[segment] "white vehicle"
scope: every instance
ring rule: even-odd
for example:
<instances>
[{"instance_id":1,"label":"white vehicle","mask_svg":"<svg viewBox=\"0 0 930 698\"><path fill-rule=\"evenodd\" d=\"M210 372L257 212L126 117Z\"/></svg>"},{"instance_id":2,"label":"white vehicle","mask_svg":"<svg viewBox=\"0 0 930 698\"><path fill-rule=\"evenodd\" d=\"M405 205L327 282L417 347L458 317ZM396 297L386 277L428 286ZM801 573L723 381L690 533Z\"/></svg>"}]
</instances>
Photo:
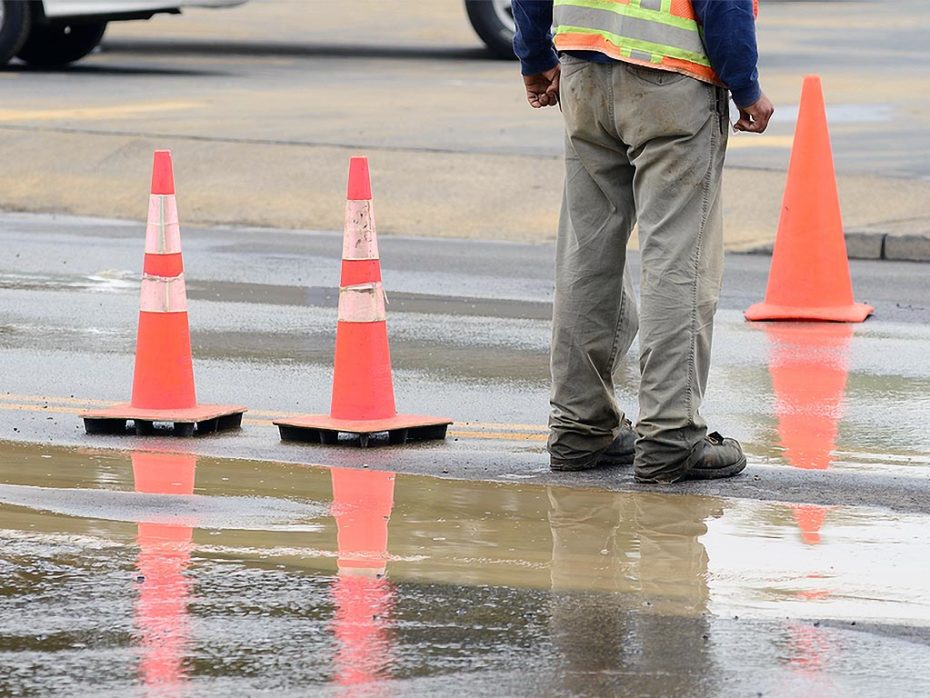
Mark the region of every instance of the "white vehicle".
<instances>
[{"instance_id":1,"label":"white vehicle","mask_svg":"<svg viewBox=\"0 0 930 698\"><path fill-rule=\"evenodd\" d=\"M87 55L100 43L109 21L148 19L158 13L179 14L184 7L223 7L241 4L248 0L0 0L0 68L15 56L28 64L40 67L54 67L69 64ZM493 54L502 58L513 58L511 43L515 29L510 0L465 0L468 17L474 29Z\"/></svg>"},{"instance_id":2,"label":"white vehicle","mask_svg":"<svg viewBox=\"0 0 930 698\"><path fill-rule=\"evenodd\" d=\"M84 57L99 45L109 21L147 19L158 13L179 13L183 7L223 7L241 4L247 0L0 0L0 68L15 56L31 65L46 67L62 66Z\"/></svg>"}]
</instances>

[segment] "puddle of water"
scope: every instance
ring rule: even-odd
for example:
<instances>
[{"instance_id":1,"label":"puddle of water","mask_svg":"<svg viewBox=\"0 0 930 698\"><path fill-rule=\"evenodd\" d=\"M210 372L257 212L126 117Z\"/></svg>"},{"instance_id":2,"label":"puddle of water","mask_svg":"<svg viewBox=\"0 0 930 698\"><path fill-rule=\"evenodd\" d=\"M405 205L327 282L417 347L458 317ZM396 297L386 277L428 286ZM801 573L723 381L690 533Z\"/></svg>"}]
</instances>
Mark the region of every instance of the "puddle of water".
<instances>
[{"instance_id":1,"label":"puddle of water","mask_svg":"<svg viewBox=\"0 0 930 698\"><path fill-rule=\"evenodd\" d=\"M29 290L83 290L106 293L130 293L138 290L140 283L138 272L107 269L87 276L74 276L28 273L12 273L8 272L0 274L0 289Z\"/></svg>"},{"instance_id":2,"label":"puddle of water","mask_svg":"<svg viewBox=\"0 0 930 698\"><path fill-rule=\"evenodd\" d=\"M828 679L840 694L853 685L860 692L889 679L880 671L863 681L861 666L930 661L930 647L872 634L850 633L851 622L930 626L930 591L922 581L927 518L843 507L823 508L700 497L441 480L369 470L329 469L141 452L123 455L6 444L0 452L0 632L0 662L12 669L0 682L0 692L155 689L170 694L201 690L262 690L277 686L417 695L464 689L472 694L605 693L623 685L644 694L718 695L725 678L742 688L810 691ZM803 618L833 619L842 629L814 626ZM759 670L733 680L747 661ZM897 675L893 685L907 689L910 677Z\"/></svg>"},{"instance_id":3,"label":"puddle of water","mask_svg":"<svg viewBox=\"0 0 930 698\"><path fill-rule=\"evenodd\" d=\"M741 314L723 311L720 325L736 335L715 346L717 360L712 372L706 415L726 433L740 439L751 457L804 470L852 469L904 474L919 476L920 467L930 466L930 440L924 426L930 407L923 332L910 326L848 325L836 323L746 323Z\"/></svg>"}]
</instances>

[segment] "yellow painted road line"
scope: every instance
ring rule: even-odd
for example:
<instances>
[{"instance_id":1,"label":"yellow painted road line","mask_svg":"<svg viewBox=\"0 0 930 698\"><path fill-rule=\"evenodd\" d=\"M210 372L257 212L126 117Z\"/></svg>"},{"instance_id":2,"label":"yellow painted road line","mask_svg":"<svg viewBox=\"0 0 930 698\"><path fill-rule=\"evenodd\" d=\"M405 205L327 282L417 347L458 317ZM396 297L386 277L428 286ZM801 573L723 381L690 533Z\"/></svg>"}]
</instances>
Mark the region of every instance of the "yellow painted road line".
<instances>
[{"instance_id":1,"label":"yellow painted road line","mask_svg":"<svg viewBox=\"0 0 930 698\"><path fill-rule=\"evenodd\" d=\"M112 402L90 401L73 398L47 398L20 396L33 402L0 402L0 411L8 411L77 415L100 404L110 404ZM452 429L447 434L454 438L481 440L497 440L523 442L532 441L546 441L545 427L537 425L529 425L533 429L526 431L500 429L511 425L482 424L470 423L474 427L480 426L481 430ZM272 419L254 418L262 414L257 412L248 412L251 416L243 418L243 424L252 426L273 427ZM13 395L4 395L9 399Z\"/></svg>"},{"instance_id":2,"label":"yellow painted road line","mask_svg":"<svg viewBox=\"0 0 930 698\"><path fill-rule=\"evenodd\" d=\"M111 400L100 400L72 397L31 395L8 393L0 393L0 403L6 402L13 403L38 403L52 405L75 405L91 408L95 406L109 406L115 402ZM466 433L529 432L537 434L546 432L547 426L539 424L511 423L487 423L470 421L455 423L454 427L457 432ZM248 413L249 417L256 417L269 420L282 418L299 414L298 410L286 411L275 411L255 410L249 409Z\"/></svg>"},{"instance_id":3,"label":"yellow painted road line","mask_svg":"<svg viewBox=\"0 0 930 698\"><path fill-rule=\"evenodd\" d=\"M166 101L162 102L129 104L76 108L28 109L0 109L0 122L19 122L26 121L31 123L40 122L72 120L94 120L112 118L121 118L154 113L176 111L186 111L203 107L204 103L188 101Z\"/></svg>"},{"instance_id":4,"label":"yellow painted road line","mask_svg":"<svg viewBox=\"0 0 930 698\"><path fill-rule=\"evenodd\" d=\"M72 414L76 415L83 411L79 409L71 407L55 406L42 407L35 405L27 404L0 403L0 411L20 411L41 413Z\"/></svg>"},{"instance_id":5,"label":"yellow painted road line","mask_svg":"<svg viewBox=\"0 0 930 698\"><path fill-rule=\"evenodd\" d=\"M758 149L780 149L791 148L793 144L793 136L785 135L765 135L744 134L734 137L732 134L727 143L727 150Z\"/></svg>"},{"instance_id":6,"label":"yellow painted road line","mask_svg":"<svg viewBox=\"0 0 930 698\"><path fill-rule=\"evenodd\" d=\"M543 433L492 432L469 432L457 430L449 430L447 435L457 438L473 439L496 440L525 441L538 441L543 442L547 440L547 434Z\"/></svg>"}]
</instances>

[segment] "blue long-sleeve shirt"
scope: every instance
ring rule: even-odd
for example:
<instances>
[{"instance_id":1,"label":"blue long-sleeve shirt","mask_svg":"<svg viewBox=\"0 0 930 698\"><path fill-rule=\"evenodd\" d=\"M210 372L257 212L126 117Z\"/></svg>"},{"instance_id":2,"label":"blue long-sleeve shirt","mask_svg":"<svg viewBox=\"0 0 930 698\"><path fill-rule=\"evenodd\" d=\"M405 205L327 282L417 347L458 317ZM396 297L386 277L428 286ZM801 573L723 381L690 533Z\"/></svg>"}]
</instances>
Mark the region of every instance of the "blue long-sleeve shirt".
<instances>
[{"instance_id":1,"label":"blue long-sleeve shirt","mask_svg":"<svg viewBox=\"0 0 930 698\"><path fill-rule=\"evenodd\" d=\"M705 47L711 63L721 80L729 89L737 106L744 107L751 105L761 97L757 66L758 58L753 0L692 0L694 11L702 27ZM512 5L517 28L514 40L514 50L521 63L523 75L531 75L551 69L559 62L552 41L551 29L553 18L553 0L513 0ZM591 51L579 52L570 52L595 62L609 62L614 60L604 54Z\"/></svg>"}]
</instances>

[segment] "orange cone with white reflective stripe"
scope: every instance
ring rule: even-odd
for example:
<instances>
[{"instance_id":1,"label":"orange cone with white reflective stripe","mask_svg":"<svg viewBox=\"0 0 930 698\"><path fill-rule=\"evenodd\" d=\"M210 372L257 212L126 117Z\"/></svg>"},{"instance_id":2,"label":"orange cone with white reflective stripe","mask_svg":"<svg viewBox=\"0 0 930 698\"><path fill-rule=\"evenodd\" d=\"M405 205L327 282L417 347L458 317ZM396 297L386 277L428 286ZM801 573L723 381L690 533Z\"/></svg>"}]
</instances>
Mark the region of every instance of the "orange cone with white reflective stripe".
<instances>
[{"instance_id":1,"label":"orange cone with white reflective stripe","mask_svg":"<svg viewBox=\"0 0 930 698\"><path fill-rule=\"evenodd\" d=\"M146 235L134 377L130 403L117 405L104 410L82 414L88 433L119 433L125 431L126 421L133 420L137 434L151 433L155 422L174 424L175 433L183 435L226 428L239 427L245 407L229 405L198 405L196 401L178 213L170 151L155 151Z\"/></svg>"},{"instance_id":2,"label":"orange cone with white reflective stripe","mask_svg":"<svg viewBox=\"0 0 930 698\"><path fill-rule=\"evenodd\" d=\"M382 284L380 260L372 202L368 162L363 156L350 159L345 222L331 409L330 415L309 415L276 421L283 439L337 444L340 434L359 436L358 442L365 447L373 434L387 434L390 443L397 444L412 440L443 439L452 420L396 413L386 319L386 302Z\"/></svg>"}]
</instances>

